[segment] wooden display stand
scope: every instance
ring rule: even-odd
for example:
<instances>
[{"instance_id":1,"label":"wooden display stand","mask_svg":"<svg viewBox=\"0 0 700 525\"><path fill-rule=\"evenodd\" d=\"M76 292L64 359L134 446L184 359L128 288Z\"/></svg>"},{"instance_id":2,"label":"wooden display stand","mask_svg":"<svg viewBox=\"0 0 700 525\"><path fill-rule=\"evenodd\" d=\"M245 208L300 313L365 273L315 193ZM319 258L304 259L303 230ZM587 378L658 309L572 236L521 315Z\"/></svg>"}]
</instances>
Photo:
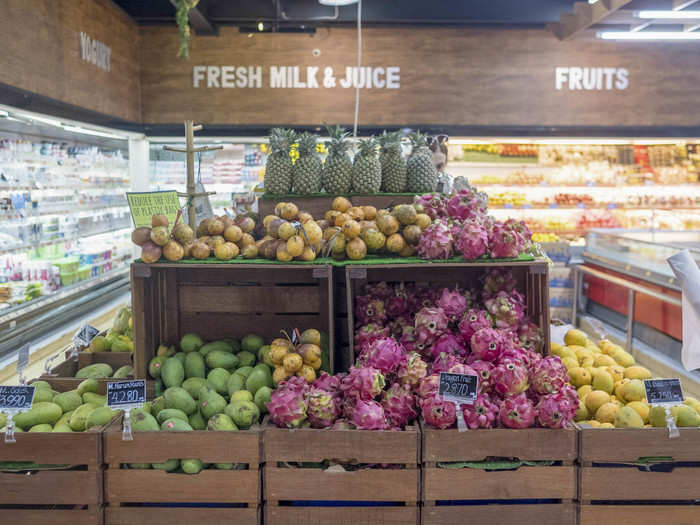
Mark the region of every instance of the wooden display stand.
<instances>
[{"instance_id":1,"label":"wooden display stand","mask_svg":"<svg viewBox=\"0 0 700 525\"><path fill-rule=\"evenodd\" d=\"M282 429L268 423L264 428L264 473L265 523L288 524L308 523L333 525L383 523L416 525L419 521L420 433L416 424L402 432L350 430ZM287 463L320 462L333 459L363 464L395 464L400 468L368 468L351 471L336 471L319 468L290 468ZM384 506L374 506L379 502Z\"/></svg>"},{"instance_id":2,"label":"wooden display stand","mask_svg":"<svg viewBox=\"0 0 700 525\"><path fill-rule=\"evenodd\" d=\"M268 215L274 215L275 206L280 202L292 202L297 205L300 211L305 211L309 213L316 219L322 219L327 211L332 209L332 204L333 200L337 195L327 194L329 195L317 196L289 195L277 197L260 197L258 200L258 212L261 219ZM371 195L351 195L347 196L354 206L373 206L378 209L386 208L390 208L399 204L408 204L414 202L414 195L394 194L373 194Z\"/></svg>"},{"instance_id":3,"label":"wooden display stand","mask_svg":"<svg viewBox=\"0 0 700 525\"><path fill-rule=\"evenodd\" d=\"M698 523L699 510L695 502L700 499L700 469L697 465L700 460L700 428L679 428L680 436L670 440L667 428L621 429L598 429L583 426L580 430L580 477L579 481L580 525L598 525L603 521L617 525L688 524ZM643 458L653 458L664 463L654 466L643 462Z\"/></svg>"},{"instance_id":4,"label":"wooden display stand","mask_svg":"<svg viewBox=\"0 0 700 525\"><path fill-rule=\"evenodd\" d=\"M55 390L64 391L75 389L84 380L79 378L75 378L75 375L80 369L95 363L105 363L110 365L115 372L120 367L133 364L133 352L79 352L77 360L69 358L70 351L66 351L66 360L51 369L49 373L43 374L39 379L49 382ZM99 393L104 394L106 390L106 384L109 382L121 381L118 379L107 378L109 379L98 379L99 387Z\"/></svg>"},{"instance_id":5,"label":"wooden display stand","mask_svg":"<svg viewBox=\"0 0 700 525\"><path fill-rule=\"evenodd\" d=\"M245 431L133 432L133 441L122 441L122 418L115 420L104 432L105 485L106 523L114 525L131 525L138 523L153 525L213 525L223 523L234 523L244 525L255 525L259 522L260 504L262 500L260 491L261 433L259 427ZM195 475L180 473L168 473L162 470L121 468L124 463L158 463L173 459L185 459L193 457L207 463L238 463L247 465L246 470L232 470L206 469ZM169 503L173 505L146 505L150 503Z\"/></svg>"},{"instance_id":6,"label":"wooden display stand","mask_svg":"<svg viewBox=\"0 0 700 525\"><path fill-rule=\"evenodd\" d=\"M577 472L574 463L577 457L577 429L482 429L460 432L456 429L439 430L422 426L423 442L422 497L423 502L422 521L424 525L462 524L468 514L470 522L479 523L550 525L576 525ZM515 470L499 470L489 471L476 468L441 468L439 464L449 462L482 462L494 458L509 458L524 461L555 461L553 466L521 466Z\"/></svg>"}]
</instances>

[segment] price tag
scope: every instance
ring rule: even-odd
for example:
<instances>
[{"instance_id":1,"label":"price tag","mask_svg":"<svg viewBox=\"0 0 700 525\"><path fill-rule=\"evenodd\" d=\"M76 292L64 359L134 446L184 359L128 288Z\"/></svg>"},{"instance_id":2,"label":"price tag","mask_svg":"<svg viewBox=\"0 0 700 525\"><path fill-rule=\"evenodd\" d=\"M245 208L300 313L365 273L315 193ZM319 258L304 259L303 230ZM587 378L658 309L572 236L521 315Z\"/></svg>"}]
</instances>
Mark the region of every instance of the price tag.
<instances>
[{"instance_id":1,"label":"price tag","mask_svg":"<svg viewBox=\"0 0 700 525\"><path fill-rule=\"evenodd\" d=\"M73 339L77 344L84 346L88 346L94 337L99 334L99 330L96 328L88 324L86 324L76 333Z\"/></svg>"},{"instance_id":2,"label":"price tag","mask_svg":"<svg viewBox=\"0 0 700 525\"><path fill-rule=\"evenodd\" d=\"M514 207L512 203L504 203L504 208L507 209L513 209Z\"/></svg>"},{"instance_id":3,"label":"price tag","mask_svg":"<svg viewBox=\"0 0 700 525\"><path fill-rule=\"evenodd\" d=\"M17 363L17 373L19 377L19 381L21 385L25 385L26 381L23 374L24 370L29 364L29 351L30 345L26 344L20 348L18 352Z\"/></svg>"},{"instance_id":4,"label":"price tag","mask_svg":"<svg viewBox=\"0 0 700 525\"><path fill-rule=\"evenodd\" d=\"M577 206L577 208L581 209L585 209L586 207L585 203L578 203Z\"/></svg>"},{"instance_id":5,"label":"price tag","mask_svg":"<svg viewBox=\"0 0 700 525\"><path fill-rule=\"evenodd\" d=\"M31 409L35 391L35 386L0 386L0 411L8 414L4 439L4 443L15 443L14 431L15 427L13 417L14 414Z\"/></svg>"},{"instance_id":6,"label":"price tag","mask_svg":"<svg viewBox=\"0 0 700 525\"><path fill-rule=\"evenodd\" d=\"M647 401L650 405L678 405L684 403L684 398L680 381L678 378L673 379L653 379L644 381Z\"/></svg>"},{"instance_id":7,"label":"price tag","mask_svg":"<svg viewBox=\"0 0 700 525\"><path fill-rule=\"evenodd\" d=\"M550 209L556 209L558 207L557 203L550 203L549 206Z\"/></svg>"},{"instance_id":8,"label":"price tag","mask_svg":"<svg viewBox=\"0 0 700 525\"><path fill-rule=\"evenodd\" d=\"M477 397L478 391L478 375L469 375L444 372L440 372L439 394L446 400L454 402L458 404L473 404Z\"/></svg>"},{"instance_id":9,"label":"price tag","mask_svg":"<svg viewBox=\"0 0 700 525\"><path fill-rule=\"evenodd\" d=\"M522 209L532 209L532 205L530 204L523 204L522 207Z\"/></svg>"},{"instance_id":10,"label":"price tag","mask_svg":"<svg viewBox=\"0 0 700 525\"><path fill-rule=\"evenodd\" d=\"M607 205L607 209L615 209L617 208L617 204L615 203L608 203Z\"/></svg>"},{"instance_id":11,"label":"price tag","mask_svg":"<svg viewBox=\"0 0 700 525\"><path fill-rule=\"evenodd\" d=\"M107 384L107 405L113 409L127 409L141 407L146 401L146 380L133 380L129 381L111 382Z\"/></svg>"}]
</instances>

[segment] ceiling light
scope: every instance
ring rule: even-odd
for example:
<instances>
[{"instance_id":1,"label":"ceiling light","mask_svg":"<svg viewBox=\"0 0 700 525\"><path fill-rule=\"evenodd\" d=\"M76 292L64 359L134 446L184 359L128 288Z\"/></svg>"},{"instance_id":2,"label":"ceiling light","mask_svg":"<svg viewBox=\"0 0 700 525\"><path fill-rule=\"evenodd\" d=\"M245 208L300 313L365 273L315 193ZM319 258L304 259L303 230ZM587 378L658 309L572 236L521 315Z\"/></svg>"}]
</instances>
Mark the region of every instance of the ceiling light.
<instances>
[{"instance_id":1,"label":"ceiling light","mask_svg":"<svg viewBox=\"0 0 700 525\"><path fill-rule=\"evenodd\" d=\"M606 31L604 32L599 32L597 36L602 39L609 40L639 40L641 41L656 40L681 41L686 40L700 40L700 33L692 32L666 32L650 31L628 32L620 32Z\"/></svg>"},{"instance_id":2,"label":"ceiling light","mask_svg":"<svg viewBox=\"0 0 700 525\"><path fill-rule=\"evenodd\" d=\"M102 137L108 138L119 139L125 140L127 138L122 136L96 130L89 129L76 126L64 125L63 129L67 131L84 134Z\"/></svg>"},{"instance_id":3,"label":"ceiling light","mask_svg":"<svg viewBox=\"0 0 700 525\"><path fill-rule=\"evenodd\" d=\"M355 4L359 1L357 0L318 0L321 5L329 6L334 7L345 6Z\"/></svg>"},{"instance_id":4,"label":"ceiling light","mask_svg":"<svg viewBox=\"0 0 700 525\"><path fill-rule=\"evenodd\" d=\"M50 125L59 127L61 126L61 122L59 120L31 115L27 115L30 120L34 121L39 122Z\"/></svg>"},{"instance_id":5,"label":"ceiling light","mask_svg":"<svg viewBox=\"0 0 700 525\"><path fill-rule=\"evenodd\" d=\"M686 11L680 10L677 11L673 10L643 10L635 12L635 17L646 19L700 19L700 10L690 10Z\"/></svg>"}]
</instances>

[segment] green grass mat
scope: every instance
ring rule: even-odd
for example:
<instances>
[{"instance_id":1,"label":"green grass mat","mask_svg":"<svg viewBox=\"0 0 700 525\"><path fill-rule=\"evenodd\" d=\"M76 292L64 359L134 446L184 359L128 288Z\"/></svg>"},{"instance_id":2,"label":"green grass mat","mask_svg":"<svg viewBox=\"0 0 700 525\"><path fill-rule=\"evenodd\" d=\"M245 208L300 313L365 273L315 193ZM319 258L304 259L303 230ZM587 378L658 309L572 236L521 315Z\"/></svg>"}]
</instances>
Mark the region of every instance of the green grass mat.
<instances>
[{"instance_id":1,"label":"green grass mat","mask_svg":"<svg viewBox=\"0 0 700 525\"><path fill-rule=\"evenodd\" d=\"M383 196L387 197L396 196L410 196L421 195L416 193L349 193L340 195L336 194L328 193L298 194L281 194L283 195L264 193L260 198L264 200L276 200L291 199L289 200L304 198L318 198L316 197L333 198L340 196L349 198L356 197L379 197Z\"/></svg>"}]
</instances>

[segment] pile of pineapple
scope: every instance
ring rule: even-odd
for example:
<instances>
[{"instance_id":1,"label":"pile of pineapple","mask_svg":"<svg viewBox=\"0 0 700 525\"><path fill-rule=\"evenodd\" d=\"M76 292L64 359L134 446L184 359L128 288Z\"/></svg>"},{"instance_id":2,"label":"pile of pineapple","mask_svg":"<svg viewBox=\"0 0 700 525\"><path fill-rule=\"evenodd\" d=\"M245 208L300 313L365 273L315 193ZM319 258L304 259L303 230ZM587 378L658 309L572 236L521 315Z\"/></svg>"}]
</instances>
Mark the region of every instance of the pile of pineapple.
<instances>
[{"instance_id":1,"label":"pile of pineapple","mask_svg":"<svg viewBox=\"0 0 700 525\"><path fill-rule=\"evenodd\" d=\"M635 358L620 346L604 339L596 345L581 330L573 329L568 331L564 338L565 347L552 342L551 353L560 357L568 371L571 384L577 389L579 400L579 407L574 421L598 428L623 428L666 427L665 409L660 406L651 407L646 400L643 380L652 378L651 370L637 364ZM672 408L671 411L679 427L700 426L700 402L693 398L687 397L684 405Z\"/></svg>"},{"instance_id":2,"label":"pile of pineapple","mask_svg":"<svg viewBox=\"0 0 700 525\"><path fill-rule=\"evenodd\" d=\"M384 132L379 138L371 137L358 141L356 153L352 161L348 152L350 145L348 132L339 126L326 128L330 139L326 144L328 154L324 164L317 151L317 136L308 132L298 133L293 130L277 128L271 130L269 141L271 151L267 158L265 171L264 186L267 193L278 195L294 194L307 195L324 191L330 194L399 192L424 193L433 192L437 189L438 177L425 136L419 132L408 135L413 150L408 158L403 155L401 132ZM290 153L294 148L294 163Z\"/></svg>"}]
</instances>

